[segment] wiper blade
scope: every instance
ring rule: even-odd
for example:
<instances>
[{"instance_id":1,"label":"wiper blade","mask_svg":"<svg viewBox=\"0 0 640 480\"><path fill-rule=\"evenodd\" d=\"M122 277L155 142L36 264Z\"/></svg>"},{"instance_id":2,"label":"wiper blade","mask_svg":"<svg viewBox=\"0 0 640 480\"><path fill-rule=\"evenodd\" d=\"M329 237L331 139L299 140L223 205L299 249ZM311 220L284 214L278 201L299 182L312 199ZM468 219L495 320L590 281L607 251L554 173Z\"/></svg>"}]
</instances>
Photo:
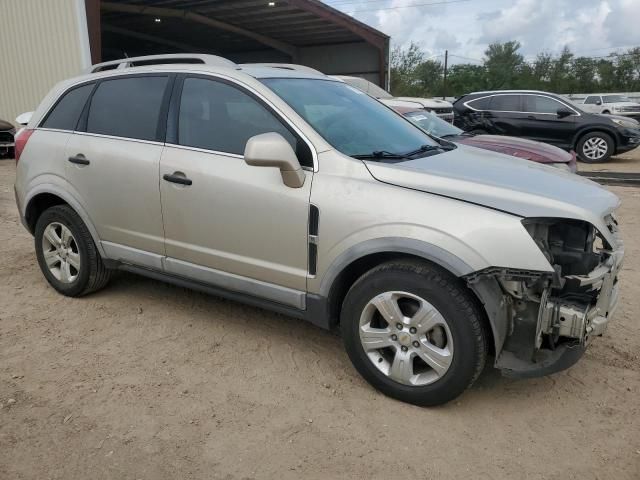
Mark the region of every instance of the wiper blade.
<instances>
[{"instance_id":1,"label":"wiper blade","mask_svg":"<svg viewBox=\"0 0 640 480\"><path fill-rule=\"evenodd\" d=\"M418 154L435 150L439 149L440 147L432 145L422 145L421 147L413 151L403 154L402 155L406 158L411 157Z\"/></svg>"},{"instance_id":2,"label":"wiper blade","mask_svg":"<svg viewBox=\"0 0 640 480\"><path fill-rule=\"evenodd\" d=\"M354 158L359 159L407 159L415 155L422 153L439 149L441 147L430 145L424 145L419 148L413 151L405 153L394 153L386 151L375 151L369 154L350 155Z\"/></svg>"},{"instance_id":3,"label":"wiper blade","mask_svg":"<svg viewBox=\"0 0 640 480\"><path fill-rule=\"evenodd\" d=\"M375 151L368 154L363 154L351 155L353 158L365 160L368 159L405 159L407 156L403 154L398 154L385 151Z\"/></svg>"}]
</instances>

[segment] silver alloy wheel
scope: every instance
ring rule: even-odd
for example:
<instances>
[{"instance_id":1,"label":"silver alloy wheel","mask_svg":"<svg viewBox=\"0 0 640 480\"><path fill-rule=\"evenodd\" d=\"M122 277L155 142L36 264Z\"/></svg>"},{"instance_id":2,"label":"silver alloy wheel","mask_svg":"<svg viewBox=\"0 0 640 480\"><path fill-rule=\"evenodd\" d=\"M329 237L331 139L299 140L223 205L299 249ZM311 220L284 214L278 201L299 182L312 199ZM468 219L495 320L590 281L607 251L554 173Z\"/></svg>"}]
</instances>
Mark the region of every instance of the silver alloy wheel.
<instances>
[{"instance_id":1,"label":"silver alloy wheel","mask_svg":"<svg viewBox=\"0 0 640 480\"><path fill-rule=\"evenodd\" d=\"M588 159L593 160L598 160L602 158L607 154L609 147L605 139L600 137L592 137L585 142L583 146L583 153Z\"/></svg>"},{"instance_id":2,"label":"silver alloy wheel","mask_svg":"<svg viewBox=\"0 0 640 480\"><path fill-rule=\"evenodd\" d=\"M451 365L453 357L453 344L452 335L446 320L434 306L421 297L406 292L390 291L378 295L365 306L359 322L359 334L362 347L373 365L385 375L399 383L411 386L419 386L431 384L445 375Z\"/></svg>"},{"instance_id":3,"label":"silver alloy wheel","mask_svg":"<svg viewBox=\"0 0 640 480\"><path fill-rule=\"evenodd\" d=\"M68 227L58 222L52 222L45 228L42 239L42 246L44 259L47 266L52 275L58 280L68 284L75 281L80 271L81 266L80 257L78 246L76 241Z\"/></svg>"}]
</instances>

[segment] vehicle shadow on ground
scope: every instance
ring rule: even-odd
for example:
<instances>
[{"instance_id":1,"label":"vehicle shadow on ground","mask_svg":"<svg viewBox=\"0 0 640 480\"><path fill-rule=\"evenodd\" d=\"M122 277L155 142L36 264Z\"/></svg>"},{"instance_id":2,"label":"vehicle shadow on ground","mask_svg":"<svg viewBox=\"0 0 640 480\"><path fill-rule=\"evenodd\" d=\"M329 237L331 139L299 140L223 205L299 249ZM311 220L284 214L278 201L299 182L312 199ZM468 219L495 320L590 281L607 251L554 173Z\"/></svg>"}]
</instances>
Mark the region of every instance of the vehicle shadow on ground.
<instances>
[{"instance_id":1,"label":"vehicle shadow on ground","mask_svg":"<svg viewBox=\"0 0 640 480\"><path fill-rule=\"evenodd\" d=\"M374 390L358 374L352 366L346 354L338 331L326 331L305 321L219 297L198 292L140 276L123 272L117 274L108 287L90 298L128 302L135 305L139 298L157 298L169 315L170 321L178 329L189 323L191 314L202 317L204 311L207 326L213 336L213 330L224 323L225 335L231 341L240 341L248 335L254 334L268 344L287 346L294 350L294 355L304 358L310 347L320 354L316 358L318 370L328 372L340 365L341 374L347 375L349 386L363 389L363 394L369 396ZM480 405L495 402L495 395L506 392L512 393L515 401L520 397L523 402L530 401L529 394L540 394L541 382L550 387L556 380L517 380L505 377L493 367L495 359L489 355L485 368L472 388L462 398L467 406L471 403ZM226 322L229 317L237 320L232 322ZM460 403L450 403L453 408Z\"/></svg>"}]
</instances>

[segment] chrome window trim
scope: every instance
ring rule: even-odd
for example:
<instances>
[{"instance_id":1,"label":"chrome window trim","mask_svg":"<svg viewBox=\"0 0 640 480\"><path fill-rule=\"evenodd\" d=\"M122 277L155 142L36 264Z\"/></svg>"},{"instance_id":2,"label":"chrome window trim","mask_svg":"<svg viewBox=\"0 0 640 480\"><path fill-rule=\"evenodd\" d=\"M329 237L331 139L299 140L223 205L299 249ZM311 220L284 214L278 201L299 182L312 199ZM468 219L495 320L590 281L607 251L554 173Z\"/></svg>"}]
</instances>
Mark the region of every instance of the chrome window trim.
<instances>
[{"instance_id":1,"label":"chrome window trim","mask_svg":"<svg viewBox=\"0 0 640 480\"><path fill-rule=\"evenodd\" d=\"M540 115L557 115L554 113L548 113L524 111L487 110L480 110L468 105L471 103L478 100L499 96L511 95L528 96L535 96L547 98L557 102L574 112L573 116L581 116L581 113L577 111L572 107L563 101L559 99L547 95L535 93L504 92L506 93L498 93L475 98L464 102L463 105L471 110L478 112L514 113Z\"/></svg>"},{"instance_id":2,"label":"chrome window trim","mask_svg":"<svg viewBox=\"0 0 640 480\"><path fill-rule=\"evenodd\" d=\"M153 141L129 137L125 137L110 135L101 134L89 132L74 131L70 133L79 135L117 140L131 141L132 142L148 144L162 146L166 144L163 142Z\"/></svg>"},{"instance_id":3,"label":"chrome window trim","mask_svg":"<svg viewBox=\"0 0 640 480\"><path fill-rule=\"evenodd\" d=\"M51 132L64 133L74 133L74 130L70 130L51 128L41 127L37 127L33 130L38 130Z\"/></svg>"},{"instance_id":4,"label":"chrome window trim","mask_svg":"<svg viewBox=\"0 0 640 480\"><path fill-rule=\"evenodd\" d=\"M244 155L236 154L225 152L207 149L176 144L174 143L165 143L164 146L169 147L198 152L207 154L211 154L216 155L242 160L244 161ZM308 171L314 171L313 167L305 166L301 166L302 169Z\"/></svg>"}]
</instances>

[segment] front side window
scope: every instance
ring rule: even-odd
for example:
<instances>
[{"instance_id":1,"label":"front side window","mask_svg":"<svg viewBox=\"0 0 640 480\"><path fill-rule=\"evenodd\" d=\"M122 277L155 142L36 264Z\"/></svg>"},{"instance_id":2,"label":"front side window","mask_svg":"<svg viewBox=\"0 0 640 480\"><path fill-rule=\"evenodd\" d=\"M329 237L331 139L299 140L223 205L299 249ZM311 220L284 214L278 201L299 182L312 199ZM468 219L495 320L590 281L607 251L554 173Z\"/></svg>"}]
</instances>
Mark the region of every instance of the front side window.
<instances>
[{"instance_id":1,"label":"front side window","mask_svg":"<svg viewBox=\"0 0 640 480\"><path fill-rule=\"evenodd\" d=\"M600 97L598 96L590 96L586 98L584 102L586 104L593 105L597 104L600 100Z\"/></svg>"},{"instance_id":2,"label":"front side window","mask_svg":"<svg viewBox=\"0 0 640 480\"><path fill-rule=\"evenodd\" d=\"M264 106L251 96L235 87L218 81L200 78L187 78L184 82L180 104L178 131L178 144L215 151L242 155L248 140L252 137L264 133L275 132L280 134L291 144L303 166L313 166L307 146L293 134Z\"/></svg>"},{"instance_id":3,"label":"front side window","mask_svg":"<svg viewBox=\"0 0 640 480\"><path fill-rule=\"evenodd\" d=\"M398 154L412 152L424 146L437 146L436 142L423 131L362 91L341 82L315 79L273 78L262 81L286 102L331 145L339 151L347 155L369 155L375 152L387 152Z\"/></svg>"},{"instance_id":4,"label":"front side window","mask_svg":"<svg viewBox=\"0 0 640 480\"><path fill-rule=\"evenodd\" d=\"M520 95L497 95L492 97L490 103L489 110L493 111L512 112L521 112Z\"/></svg>"},{"instance_id":5,"label":"front side window","mask_svg":"<svg viewBox=\"0 0 640 480\"><path fill-rule=\"evenodd\" d=\"M168 81L168 76L145 76L141 77L121 78L100 82L92 98L87 121L87 132L113 136L124 137L145 140L157 140L157 133L163 98Z\"/></svg>"},{"instance_id":6,"label":"front side window","mask_svg":"<svg viewBox=\"0 0 640 480\"><path fill-rule=\"evenodd\" d=\"M558 110L567 107L556 100L549 97L534 95L526 95L524 98L524 110L527 112L545 114L557 114Z\"/></svg>"},{"instance_id":7,"label":"front side window","mask_svg":"<svg viewBox=\"0 0 640 480\"><path fill-rule=\"evenodd\" d=\"M73 131L75 130L80 116L87 100L94 86L93 82L73 89L67 92L57 103L47 116L41 126L47 128Z\"/></svg>"}]
</instances>

